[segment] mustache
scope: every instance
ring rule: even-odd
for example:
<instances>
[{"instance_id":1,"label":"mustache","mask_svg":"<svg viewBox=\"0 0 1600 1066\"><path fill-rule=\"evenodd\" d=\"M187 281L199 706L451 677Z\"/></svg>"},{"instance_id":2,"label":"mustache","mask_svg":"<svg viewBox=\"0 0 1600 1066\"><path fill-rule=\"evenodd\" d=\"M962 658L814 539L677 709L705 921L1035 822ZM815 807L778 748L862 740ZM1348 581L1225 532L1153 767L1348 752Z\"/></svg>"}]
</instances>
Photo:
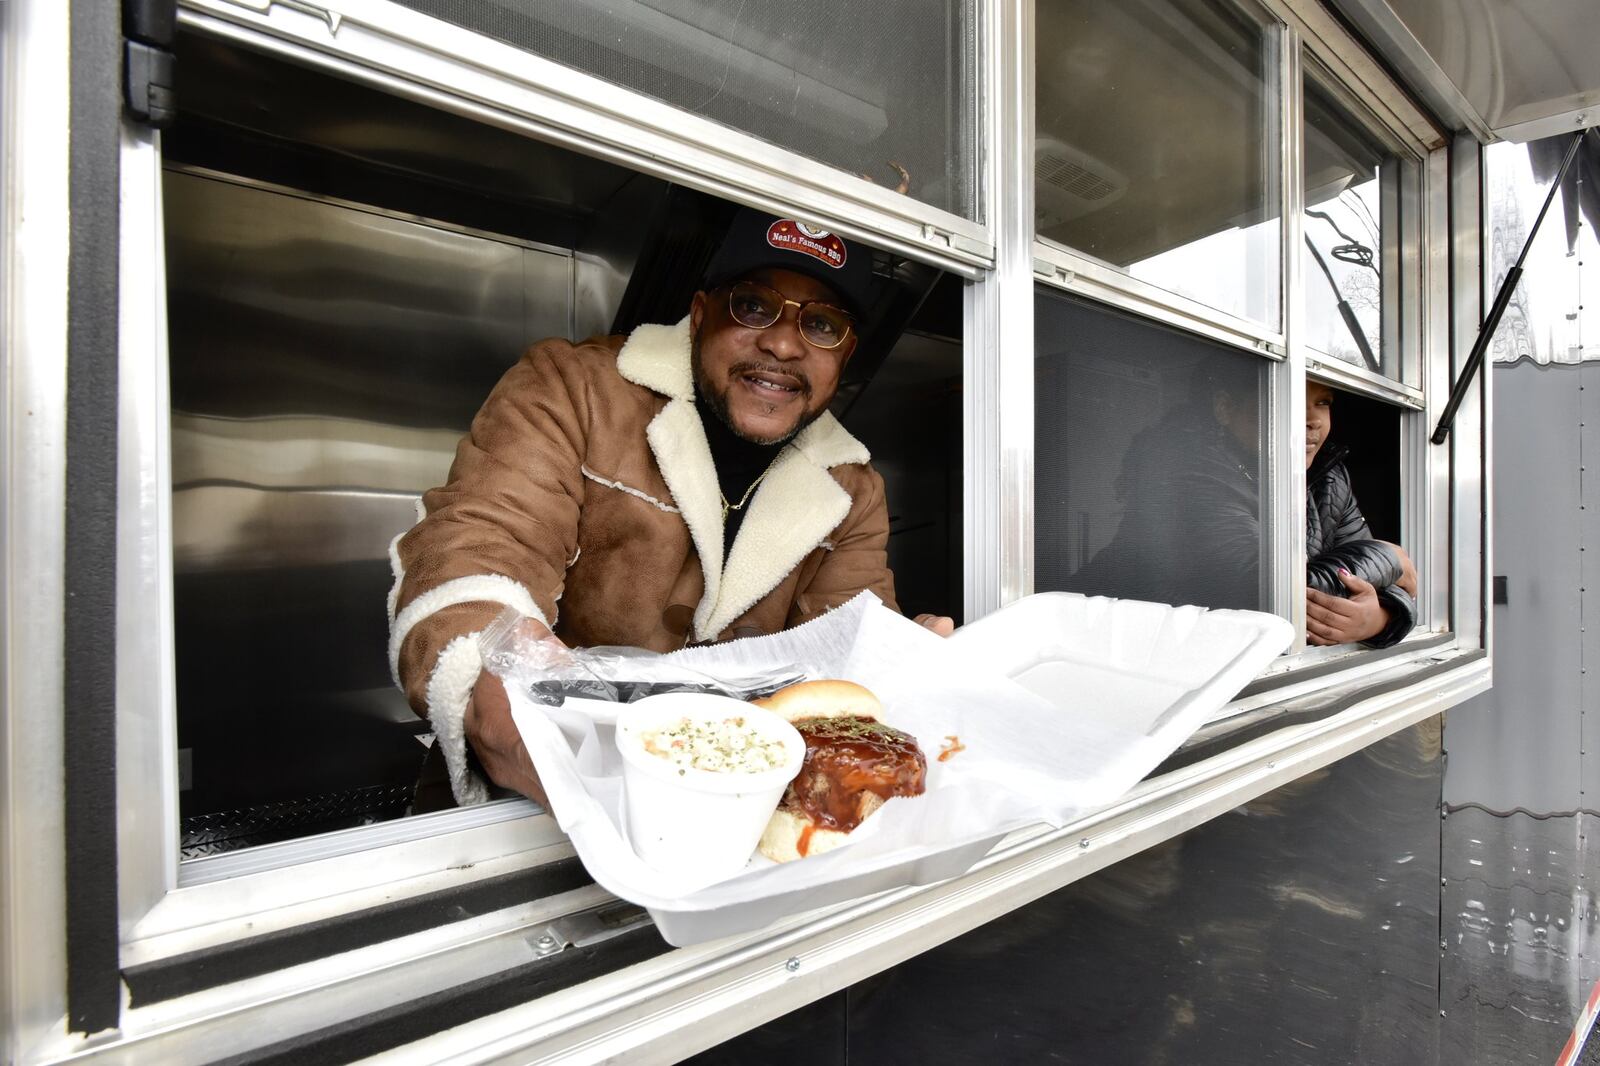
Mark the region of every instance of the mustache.
<instances>
[{"instance_id":1,"label":"mustache","mask_svg":"<svg viewBox=\"0 0 1600 1066\"><path fill-rule=\"evenodd\" d=\"M787 368L781 365L756 361L742 361L731 366L728 372L730 376L737 377L752 373L764 373L793 380L803 395L809 398L812 393L812 387L807 376L803 372Z\"/></svg>"}]
</instances>

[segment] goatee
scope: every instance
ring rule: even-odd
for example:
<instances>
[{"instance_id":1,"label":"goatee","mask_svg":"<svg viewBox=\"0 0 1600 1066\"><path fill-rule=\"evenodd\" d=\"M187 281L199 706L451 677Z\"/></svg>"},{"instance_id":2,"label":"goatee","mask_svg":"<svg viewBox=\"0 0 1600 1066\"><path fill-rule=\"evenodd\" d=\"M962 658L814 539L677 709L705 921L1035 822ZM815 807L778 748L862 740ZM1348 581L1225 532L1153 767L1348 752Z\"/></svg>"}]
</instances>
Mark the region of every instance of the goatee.
<instances>
[{"instance_id":1,"label":"goatee","mask_svg":"<svg viewBox=\"0 0 1600 1066\"><path fill-rule=\"evenodd\" d=\"M773 438L753 436L740 429L733 420L728 397L731 386L718 391L705 372L702 364L700 338L698 333L694 336L691 348L691 368L698 398L732 434L748 443L765 446L776 446L788 443L825 413L826 407L813 412L808 409L787 433ZM730 368L730 376L736 376L744 371L766 369L757 363L742 363ZM811 393L810 382L799 377L802 400L809 400Z\"/></svg>"}]
</instances>

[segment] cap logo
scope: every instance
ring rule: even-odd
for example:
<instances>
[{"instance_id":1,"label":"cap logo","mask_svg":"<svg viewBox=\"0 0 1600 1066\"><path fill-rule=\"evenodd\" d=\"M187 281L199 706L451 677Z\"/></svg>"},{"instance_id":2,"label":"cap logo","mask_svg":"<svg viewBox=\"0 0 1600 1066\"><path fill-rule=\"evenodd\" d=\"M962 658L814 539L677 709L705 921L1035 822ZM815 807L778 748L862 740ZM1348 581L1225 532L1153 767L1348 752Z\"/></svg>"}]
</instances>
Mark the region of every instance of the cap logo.
<instances>
[{"instance_id":1,"label":"cap logo","mask_svg":"<svg viewBox=\"0 0 1600 1066\"><path fill-rule=\"evenodd\" d=\"M808 255L835 269L843 268L847 259L847 250L843 241L828 231L790 219L782 219L773 223L767 230L767 243L773 248Z\"/></svg>"}]
</instances>

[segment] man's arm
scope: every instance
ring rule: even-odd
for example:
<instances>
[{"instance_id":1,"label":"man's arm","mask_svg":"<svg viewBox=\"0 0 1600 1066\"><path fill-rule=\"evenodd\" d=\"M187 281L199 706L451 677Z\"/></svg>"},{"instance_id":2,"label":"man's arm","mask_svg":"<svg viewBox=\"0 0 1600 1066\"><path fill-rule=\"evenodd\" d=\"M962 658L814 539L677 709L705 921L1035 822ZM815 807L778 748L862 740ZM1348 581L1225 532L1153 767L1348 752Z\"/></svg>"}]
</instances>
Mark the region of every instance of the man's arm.
<instances>
[{"instance_id":1,"label":"man's arm","mask_svg":"<svg viewBox=\"0 0 1600 1066\"><path fill-rule=\"evenodd\" d=\"M851 599L862 591L871 591L890 608L898 610L892 574L887 563L889 518L882 477L874 470L866 467L867 485L853 495L851 508L846 517L830 536L831 549L822 552L822 561L801 583L785 624L791 628L819 616Z\"/></svg>"},{"instance_id":2,"label":"man's arm","mask_svg":"<svg viewBox=\"0 0 1600 1066\"><path fill-rule=\"evenodd\" d=\"M555 599L575 550L587 417L579 359L564 341L538 344L502 378L474 420L469 436L460 443L447 484L424 495L425 517L397 542L391 556L396 573L390 637L391 667L416 712L431 720L459 803L487 799L487 786L469 770L466 752L469 739L502 732L510 713L467 716L474 692L483 689L477 634L507 606L548 626L555 620ZM497 783L528 792L516 775L492 773L495 760L474 744ZM478 710L497 708L501 701L491 700Z\"/></svg>"}]
</instances>

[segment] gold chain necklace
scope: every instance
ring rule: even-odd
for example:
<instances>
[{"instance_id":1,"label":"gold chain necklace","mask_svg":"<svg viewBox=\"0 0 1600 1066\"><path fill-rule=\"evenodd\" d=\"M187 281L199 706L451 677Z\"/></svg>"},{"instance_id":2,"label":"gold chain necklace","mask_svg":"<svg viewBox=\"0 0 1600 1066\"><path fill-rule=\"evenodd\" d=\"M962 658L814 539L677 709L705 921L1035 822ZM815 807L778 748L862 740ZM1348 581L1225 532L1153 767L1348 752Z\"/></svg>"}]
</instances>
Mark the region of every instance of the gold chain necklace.
<instances>
[{"instance_id":1,"label":"gold chain necklace","mask_svg":"<svg viewBox=\"0 0 1600 1066\"><path fill-rule=\"evenodd\" d=\"M742 510L752 497L754 493L770 472L777 459L776 455L759 476L753 481L742 497L738 504L730 504L722 490L719 483L719 495L722 507L721 517L725 526L730 511Z\"/></svg>"}]
</instances>

